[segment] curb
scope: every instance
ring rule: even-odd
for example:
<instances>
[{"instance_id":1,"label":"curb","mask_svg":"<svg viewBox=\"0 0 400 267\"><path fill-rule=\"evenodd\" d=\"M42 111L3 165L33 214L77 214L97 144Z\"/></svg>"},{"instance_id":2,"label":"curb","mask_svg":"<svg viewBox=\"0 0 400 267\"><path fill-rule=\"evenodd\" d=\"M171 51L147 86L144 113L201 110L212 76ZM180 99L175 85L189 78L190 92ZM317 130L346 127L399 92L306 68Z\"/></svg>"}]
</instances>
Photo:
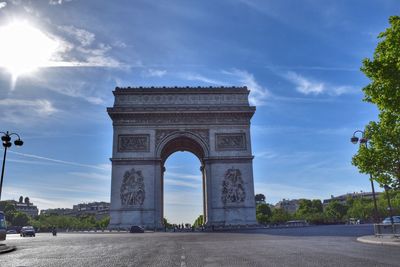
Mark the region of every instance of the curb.
<instances>
[{"instance_id":1,"label":"curb","mask_svg":"<svg viewBox=\"0 0 400 267\"><path fill-rule=\"evenodd\" d=\"M357 238L357 241L363 243L379 245L392 246L400 246L400 239L396 240L386 239L373 236L362 236Z\"/></svg>"},{"instance_id":2,"label":"curb","mask_svg":"<svg viewBox=\"0 0 400 267\"><path fill-rule=\"evenodd\" d=\"M14 246L8 246L4 244L0 244L0 254L10 252L15 250L17 248Z\"/></svg>"}]
</instances>

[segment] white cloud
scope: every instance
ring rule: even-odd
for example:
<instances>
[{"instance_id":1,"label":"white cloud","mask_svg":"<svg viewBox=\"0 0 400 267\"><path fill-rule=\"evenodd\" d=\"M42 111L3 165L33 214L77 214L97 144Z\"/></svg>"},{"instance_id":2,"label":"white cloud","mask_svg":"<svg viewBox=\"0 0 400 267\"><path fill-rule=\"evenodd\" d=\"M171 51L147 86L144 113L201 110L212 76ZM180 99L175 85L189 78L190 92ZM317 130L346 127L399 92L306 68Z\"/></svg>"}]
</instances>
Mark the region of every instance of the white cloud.
<instances>
[{"instance_id":1,"label":"white cloud","mask_svg":"<svg viewBox=\"0 0 400 267\"><path fill-rule=\"evenodd\" d=\"M88 30L75 27L71 25L64 25L56 27L65 37L57 36L53 36L59 44L59 48L54 61L48 67L97 67L120 68L127 68L128 66L109 55L110 51L112 50L112 46L104 43L96 43L96 35ZM115 47L120 47L125 44L121 42L117 42Z\"/></svg>"},{"instance_id":2,"label":"white cloud","mask_svg":"<svg viewBox=\"0 0 400 267\"><path fill-rule=\"evenodd\" d=\"M151 69L148 69L142 72L143 76L150 77L156 77L160 78L167 74L167 71L165 70L155 69L149 68Z\"/></svg>"},{"instance_id":3,"label":"white cloud","mask_svg":"<svg viewBox=\"0 0 400 267\"><path fill-rule=\"evenodd\" d=\"M43 99L32 100L16 99L10 99L8 98L0 100L0 109L3 107L7 109L7 116L2 116L2 120L13 120L17 119L17 121L21 120L21 115L25 122L26 118L25 116L31 117L34 116L47 117L57 112L57 110L49 100Z\"/></svg>"},{"instance_id":4,"label":"white cloud","mask_svg":"<svg viewBox=\"0 0 400 267\"><path fill-rule=\"evenodd\" d=\"M5 2L0 2L0 9L6 7L7 5L7 3Z\"/></svg>"},{"instance_id":5,"label":"white cloud","mask_svg":"<svg viewBox=\"0 0 400 267\"><path fill-rule=\"evenodd\" d=\"M94 42L95 38L95 34L83 29L77 28L75 26L69 25L67 26L59 26L58 28L68 34L72 36L77 40L79 41L81 45L85 47L90 45Z\"/></svg>"},{"instance_id":6,"label":"white cloud","mask_svg":"<svg viewBox=\"0 0 400 267\"><path fill-rule=\"evenodd\" d=\"M45 157L37 155L30 154L11 151L9 153L15 154L21 156L29 158L31 158L39 160L48 161L65 165L69 165L83 167L91 168L101 170L107 170L109 169L108 165L103 164L99 165L95 165L85 164L57 159Z\"/></svg>"},{"instance_id":7,"label":"white cloud","mask_svg":"<svg viewBox=\"0 0 400 267\"><path fill-rule=\"evenodd\" d=\"M255 152L254 155L256 159L269 159L276 158L278 156L275 152L269 151L261 151L259 152Z\"/></svg>"},{"instance_id":8,"label":"white cloud","mask_svg":"<svg viewBox=\"0 0 400 267\"><path fill-rule=\"evenodd\" d=\"M164 183L170 185L180 186L194 188L199 188L201 185L201 183L185 182L180 180L170 179L164 179Z\"/></svg>"},{"instance_id":9,"label":"white cloud","mask_svg":"<svg viewBox=\"0 0 400 267\"><path fill-rule=\"evenodd\" d=\"M73 0L49 0L49 4L52 5L61 5L66 2L70 2Z\"/></svg>"},{"instance_id":10,"label":"white cloud","mask_svg":"<svg viewBox=\"0 0 400 267\"><path fill-rule=\"evenodd\" d=\"M271 96L271 94L268 89L260 85L256 80L253 74L250 73L244 70L233 69L232 71L223 71L224 74L235 76L238 81L242 85L247 86L250 91L249 100L251 104L260 106L265 104L267 99L267 98Z\"/></svg>"},{"instance_id":11,"label":"white cloud","mask_svg":"<svg viewBox=\"0 0 400 267\"><path fill-rule=\"evenodd\" d=\"M81 178L97 180L110 181L111 179L111 175L110 173L106 174L91 172L70 172L71 175L76 176Z\"/></svg>"},{"instance_id":12,"label":"white cloud","mask_svg":"<svg viewBox=\"0 0 400 267\"><path fill-rule=\"evenodd\" d=\"M197 175L186 174L171 172L167 171L165 174L165 177L171 177L177 179L183 179L196 180L201 181L202 179L202 178L201 174Z\"/></svg>"},{"instance_id":13,"label":"white cloud","mask_svg":"<svg viewBox=\"0 0 400 267\"><path fill-rule=\"evenodd\" d=\"M306 94L318 94L322 93L325 89L325 84L318 82L312 81L294 72L288 72L286 76L287 79L296 85L296 90L301 93Z\"/></svg>"},{"instance_id":14,"label":"white cloud","mask_svg":"<svg viewBox=\"0 0 400 267\"><path fill-rule=\"evenodd\" d=\"M353 93L357 91L356 87L346 85L342 86L334 86L321 81L317 81L313 79L307 78L293 71L290 71L283 75L283 76L292 83L296 86L296 90L301 93L307 95L311 94L316 95L322 94L324 93L336 96L348 93Z\"/></svg>"},{"instance_id":15,"label":"white cloud","mask_svg":"<svg viewBox=\"0 0 400 267\"><path fill-rule=\"evenodd\" d=\"M185 79L191 81L200 81L200 82L212 84L217 85L222 85L226 83L217 80L208 78L202 75L194 73L184 73L180 75Z\"/></svg>"}]
</instances>

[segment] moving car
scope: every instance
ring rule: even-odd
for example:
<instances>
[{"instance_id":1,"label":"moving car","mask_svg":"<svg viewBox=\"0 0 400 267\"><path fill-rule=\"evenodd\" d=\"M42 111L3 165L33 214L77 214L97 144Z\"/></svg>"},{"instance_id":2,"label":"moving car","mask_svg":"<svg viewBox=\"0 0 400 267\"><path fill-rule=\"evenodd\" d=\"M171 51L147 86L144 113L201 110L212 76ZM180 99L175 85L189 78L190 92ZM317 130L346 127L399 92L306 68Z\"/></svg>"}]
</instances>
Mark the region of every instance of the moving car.
<instances>
[{"instance_id":1,"label":"moving car","mask_svg":"<svg viewBox=\"0 0 400 267\"><path fill-rule=\"evenodd\" d=\"M3 212L1 210L0 212L0 241L4 241L6 238L6 225L5 216Z\"/></svg>"},{"instance_id":2,"label":"moving car","mask_svg":"<svg viewBox=\"0 0 400 267\"><path fill-rule=\"evenodd\" d=\"M384 224L391 224L391 217L388 217L386 218L381 222ZM400 216L392 216L393 218L393 223L400 223Z\"/></svg>"},{"instance_id":3,"label":"moving car","mask_svg":"<svg viewBox=\"0 0 400 267\"><path fill-rule=\"evenodd\" d=\"M135 225L133 226L131 226L130 231L130 233L144 233L144 229L142 227Z\"/></svg>"},{"instance_id":4,"label":"moving car","mask_svg":"<svg viewBox=\"0 0 400 267\"><path fill-rule=\"evenodd\" d=\"M26 226L22 227L22 228L20 232L20 236L23 237L27 236L31 236L35 237L35 231L33 227L31 226Z\"/></svg>"}]
</instances>

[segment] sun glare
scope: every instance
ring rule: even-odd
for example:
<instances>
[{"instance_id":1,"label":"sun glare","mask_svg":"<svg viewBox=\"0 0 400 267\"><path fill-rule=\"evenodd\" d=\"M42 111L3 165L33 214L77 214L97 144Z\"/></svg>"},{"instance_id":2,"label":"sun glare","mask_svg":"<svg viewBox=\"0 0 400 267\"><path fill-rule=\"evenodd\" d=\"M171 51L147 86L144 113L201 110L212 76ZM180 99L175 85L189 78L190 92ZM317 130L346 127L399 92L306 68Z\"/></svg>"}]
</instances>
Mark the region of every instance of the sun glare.
<instances>
[{"instance_id":1,"label":"sun glare","mask_svg":"<svg viewBox=\"0 0 400 267\"><path fill-rule=\"evenodd\" d=\"M6 69L12 76L14 80L20 75L29 73L41 67L49 66L51 57L56 51L58 46L58 42L52 39L38 29L32 26L27 22L13 22L7 25L0 26L0 66Z\"/></svg>"}]
</instances>

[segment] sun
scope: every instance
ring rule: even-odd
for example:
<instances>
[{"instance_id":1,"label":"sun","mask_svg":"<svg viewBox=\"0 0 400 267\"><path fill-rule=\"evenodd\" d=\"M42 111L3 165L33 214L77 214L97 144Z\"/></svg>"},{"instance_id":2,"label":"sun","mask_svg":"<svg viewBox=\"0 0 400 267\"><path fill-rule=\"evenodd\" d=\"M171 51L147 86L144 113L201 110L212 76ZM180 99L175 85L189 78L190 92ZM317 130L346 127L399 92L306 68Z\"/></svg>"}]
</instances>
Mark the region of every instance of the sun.
<instances>
[{"instance_id":1,"label":"sun","mask_svg":"<svg viewBox=\"0 0 400 267\"><path fill-rule=\"evenodd\" d=\"M17 20L6 25L0 27L0 66L6 69L11 74L14 80L21 75L29 73L36 70L41 67L49 66L51 62L50 59L57 50L58 42L25 21L18 22Z\"/></svg>"}]
</instances>

